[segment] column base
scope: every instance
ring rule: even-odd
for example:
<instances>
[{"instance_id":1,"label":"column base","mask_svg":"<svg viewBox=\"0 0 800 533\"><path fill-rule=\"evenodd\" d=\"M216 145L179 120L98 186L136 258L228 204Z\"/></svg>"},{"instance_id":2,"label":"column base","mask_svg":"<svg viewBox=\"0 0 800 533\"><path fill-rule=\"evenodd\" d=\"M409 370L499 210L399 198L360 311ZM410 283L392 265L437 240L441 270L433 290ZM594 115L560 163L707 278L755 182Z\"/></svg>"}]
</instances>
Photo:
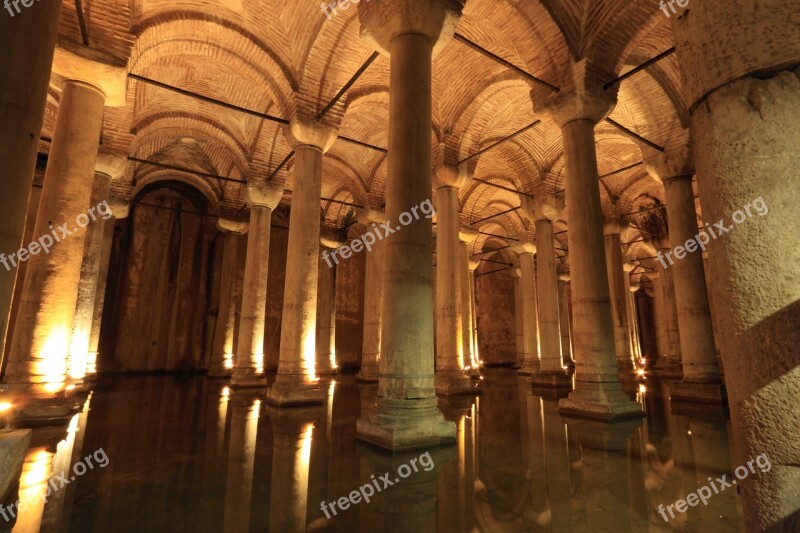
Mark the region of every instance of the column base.
<instances>
[{"instance_id":1,"label":"column base","mask_svg":"<svg viewBox=\"0 0 800 533\"><path fill-rule=\"evenodd\" d=\"M327 398L327 392L316 382L303 382L284 379L279 375L275 383L267 389L266 400L269 404L280 407L305 406L325 403Z\"/></svg>"},{"instance_id":2,"label":"column base","mask_svg":"<svg viewBox=\"0 0 800 533\"><path fill-rule=\"evenodd\" d=\"M531 383L534 387L552 389L572 389L572 377L564 372L554 371L543 371L531 376Z\"/></svg>"},{"instance_id":3,"label":"column base","mask_svg":"<svg viewBox=\"0 0 800 533\"><path fill-rule=\"evenodd\" d=\"M0 430L0 501L5 501L13 488L18 482L20 478L23 463L30 444L32 431L29 429L14 429L12 430Z\"/></svg>"},{"instance_id":4,"label":"column base","mask_svg":"<svg viewBox=\"0 0 800 533\"><path fill-rule=\"evenodd\" d=\"M16 427L21 427L25 428L62 425L68 423L72 415L80 409L80 405L76 407L76 403L73 398L62 396L50 398L33 398L27 401L18 408L11 417L11 423Z\"/></svg>"},{"instance_id":5,"label":"column base","mask_svg":"<svg viewBox=\"0 0 800 533\"><path fill-rule=\"evenodd\" d=\"M563 416L582 418L603 421L614 421L632 418L643 418L644 413L640 404L631 400L622 392L620 383L612 382L584 382L578 381L575 388L567 398L559 400L559 410Z\"/></svg>"},{"instance_id":6,"label":"column base","mask_svg":"<svg viewBox=\"0 0 800 533\"><path fill-rule=\"evenodd\" d=\"M317 370L315 371L317 376L321 378L330 378L334 377L338 374L338 370L336 369L326 369L322 370Z\"/></svg>"},{"instance_id":7,"label":"column base","mask_svg":"<svg viewBox=\"0 0 800 533\"><path fill-rule=\"evenodd\" d=\"M723 404L727 403L727 394L724 384L720 383L702 383L683 381L669 383L669 393L671 402L685 402L715 404Z\"/></svg>"},{"instance_id":8,"label":"column base","mask_svg":"<svg viewBox=\"0 0 800 533\"><path fill-rule=\"evenodd\" d=\"M267 382L266 375L261 373L257 373L255 369L249 368L234 368L230 382L230 386L233 388L249 388L266 387Z\"/></svg>"},{"instance_id":9,"label":"column base","mask_svg":"<svg viewBox=\"0 0 800 533\"><path fill-rule=\"evenodd\" d=\"M470 377L459 372L452 374L443 374L435 376L435 389L437 395L446 396L472 394L480 394L482 391L480 380L476 381Z\"/></svg>"},{"instance_id":10,"label":"column base","mask_svg":"<svg viewBox=\"0 0 800 533\"><path fill-rule=\"evenodd\" d=\"M369 419L358 419L357 424L357 438L383 448L394 451L405 450L452 444L456 441L457 430L454 422L445 420L438 407L436 398L412 399L407 400L378 398L376 409Z\"/></svg>"},{"instance_id":11,"label":"column base","mask_svg":"<svg viewBox=\"0 0 800 533\"><path fill-rule=\"evenodd\" d=\"M537 358L537 360L524 361L522 365L518 370L518 374L523 375L532 375L540 372L540 362Z\"/></svg>"},{"instance_id":12,"label":"column base","mask_svg":"<svg viewBox=\"0 0 800 533\"><path fill-rule=\"evenodd\" d=\"M669 380L673 379L677 379L679 380L683 378L682 364L681 363L680 358L673 356L663 356L658 359L655 364L653 369L661 378Z\"/></svg>"}]
</instances>

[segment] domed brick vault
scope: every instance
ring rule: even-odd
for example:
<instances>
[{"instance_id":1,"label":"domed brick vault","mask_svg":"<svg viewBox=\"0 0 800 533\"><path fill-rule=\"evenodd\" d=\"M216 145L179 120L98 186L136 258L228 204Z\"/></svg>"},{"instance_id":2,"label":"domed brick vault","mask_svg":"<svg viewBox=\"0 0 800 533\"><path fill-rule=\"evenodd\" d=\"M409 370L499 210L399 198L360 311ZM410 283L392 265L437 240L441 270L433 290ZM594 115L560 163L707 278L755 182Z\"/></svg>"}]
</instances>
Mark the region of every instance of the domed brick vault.
<instances>
[{"instance_id":1,"label":"domed brick vault","mask_svg":"<svg viewBox=\"0 0 800 533\"><path fill-rule=\"evenodd\" d=\"M361 411L352 424L358 439L395 452L450 444L464 436L465 417L454 426L451 412L478 414L452 405L480 394L483 409L502 417L495 370L512 367L514 380L555 400L537 416L562 415L586 457L623 451L648 412L644 394L661 381L672 415L730 417L732 468L768 454L771 471L741 479L741 522L748 531L796 531L800 522L800 413L788 399L800 394L800 261L794 201L800 191L800 84L800 8L795 0L348 0L320 4L318 0L37 0L31 8L7 7L0 24L1 70L29 85L0 81L1 167L25 180L2 182L9 225L0 236L1 253L106 200L111 224L90 225L52 249L0 271L4 340L0 405L19 426L62 423L83 407L94 379L137 372L201 372L223 380L225 402L259 411L262 397L270 406L271 430L300 451L316 408L333 397L333 377L360 385ZM429 200L436 213L413 221L367 251L328 269L343 244ZM1 497L17 482L30 435L14 433L17 453L0 482ZM738 210L743 218L693 254L688 241ZM694 450L696 458L727 457L727 448ZM475 480L475 488L494 498L491 479ZM596 469L585 492L604 492ZM274 530L306 530L289 517ZM369 460L387 470L398 465L378 455ZM611 484L628 482L604 465ZM480 422L491 432L499 422Z\"/></svg>"}]
</instances>

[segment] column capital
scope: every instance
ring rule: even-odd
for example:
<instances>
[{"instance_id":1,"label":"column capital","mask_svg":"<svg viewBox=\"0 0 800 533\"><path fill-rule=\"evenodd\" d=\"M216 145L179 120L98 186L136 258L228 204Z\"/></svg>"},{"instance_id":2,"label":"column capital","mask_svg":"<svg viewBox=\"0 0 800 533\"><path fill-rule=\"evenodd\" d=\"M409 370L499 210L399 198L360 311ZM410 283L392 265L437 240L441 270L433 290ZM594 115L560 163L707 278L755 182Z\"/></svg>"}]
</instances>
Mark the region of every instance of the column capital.
<instances>
[{"instance_id":1,"label":"column capital","mask_svg":"<svg viewBox=\"0 0 800 533\"><path fill-rule=\"evenodd\" d=\"M521 279L522 275L522 272L520 267L513 267L511 270L512 277L519 279Z\"/></svg>"},{"instance_id":2,"label":"column capital","mask_svg":"<svg viewBox=\"0 0 800 533\"><path fill-rule=\"evenodd\" d=\"M284 133L287 141L294 150L302 146L312 146L318 148L324 153L328 151L335 141L338 135L338 126L320 122L296 114L290 121L288 125L284 127Z\"/></svg>"},{"instance_id":3,"label":"column capital","mask_svg":"<svg viewBox=\"0 0 800 533\"><path fill-rule=\"evenodd\" d=\"M554 94L550 92L544 93L542 88L536 87L531 90L531 97L535 113L542 115L552 123L559 127L575 120L585 119L597 123L609 115L616 105L618 85L611 89L605 90L600 83L596 82L590 74L591 66L587 59L572 63L573 87Z\"/></svg>"},{"instance_id":4,"label":"column capital","mask_svg":"<svg viewBox=\"0 0 800 533\"><path fill-rule=\"evenodd\" d=\"M619 218L615 217L604 217L603 226L604 236L617 235L621 234L628 226Z\"/></svg>"},{"instance_id":5,"label":"column capital","mask_svg":"<svg viewBox=\"0 0 800 533\"><path fill-rule=\"evenodd\" d=\"M118 179L124 175L127 170L128 162L126 155L116 154L102 151L98 153L95 165L95 172L109 177L112 181Z\"/></svg>"},{"instance_id":6,"label":"column capital","mask_svg":"<svg viewBox=\"0 0 800 533\"><path fill-rule=\"evenodd\" d=\"M460 241L468 244L472 243L476 240L479 235L479 231L475 229L466 227L461 227L459 230L459 239Z\"/></svg>"},{"instance_id":7,"label":"column capital","mask_svg":"<svg viewBox=\"0 0 800 533\"><path fill-rule=\"evenodd\" d=\"M222 217L217 218L217 228L221 231L227 233L232 233L240 235L244 235L248 231L249 227L249 223L234 220Z\"/></svg>"},{"instance_id":8,"label":"column capital","mask_svg":"<svg viewBox=\"0 0 800 533\"><path fill-rule=\"evenodd\" d=\"M678 146L666 148L664 152L648 147L642 147L642 152L645 168L649 175L658 181L665 183L673 179L691 179L695 173L694 161L691 147L687 142Z\"/></svg>"},{"instance_id":9,"label":"column capital","mask_svg":"<svg viewBox=\"0 0 800 533\"><path fill-rule=\"evenodd\" d=\"M346 238L342 240L342 231L336 228L320 227L320 244L327 249L336 250L345 244Z\"/></svg>"},{"instance_id":10,"label":"column capital","mask_svg":"<svg viewBox=\"0 0 800 533\"><path fill-rule=\"evenodd\" d=\"M552 222L557 220L562 216L565 206L565 201L563 196L558 196L551 194L536 194L533 198L521 194L519 195L523 212L531 222L536 222L546 220Z\"/></svg>"},{"instance_id":11,"label":"column capital","mask_svg":"<svg viewBox=\"0 0 800 533\"><path fill-rule=\"evenodd\" d=\"M105 94L105 107L124 107L127 102L127 75L126 68L114 66L106 62L109 58L101 58L99 53L95 51L82 51L80 55L59 45L55 50L52 67L52 71L65 81L74 81L81 82L96 88ZM90 54L99 56L95 58L85 57Z\"/></svg>"},{"instance_id":12,"label":"column capital","mask_svg":"<svg viewBox=\"0 0 800 533\"><path fill-rule=\"evenodd\" d=\"M638 266L632 263L626 263L628 262L624 263L623 264L623 268L624 272L628 273L632 271Z\"/></svg>"},{"instance_id":13,"label":"column capital","mask_svg":"<svg viewBox=\"0 0 800 533\"><path fill-rule=\"evenodd\" d=\"M469 259L468 262L468 267L470 271L470 272L474 272L479 266L481 262L480 260L474 259Z\"/></svg>"},{"instance_id":14,"label":"column capital","mask_svg":"<svg viewBox=\"0 0 800 533\"><path fill-rule=\"evenodd\" d=\"M258 181L254 180L248 182L245 191L245 201L249 207L259 206L268 208L274 210L279 203L283 195L284 189L284 181L274 179L270 181Z\"/></svg>"},{"instance_id":15,"label":"column capital","mask_svg":"<svg viewBox=\"0 0 800 533\"><path fill-rule=\"evenodd\" d=\"M111 194L109 195L108 204L110 207L112 212L112 216L118 220L124 219L128 217L130 212L130 201Z\"/></svg>"},{"instance_id":16,"label":"column capital","mask_svg":"<svg viewBox=\"0 0 800 533\"><path fill-rule=\"evenodd\" d=\"M446 187L451 187L459 189L466 185L472 180L472 176L466 164L459 165L441 164L436 169L433 175L433 185L435 189Z\"/></svg>"},{"instance_id":17,"label":"column capital","mask_svg":"<svg viewBox=\"0 0 800 533\"><path fill-rule=\"evenodd\" d=\"M557 264L557 271L558 279L566 282L570 281L570 270L568 266L564 264Z\"/></svg>"},{"instance_id":18,"label":"column capital","mask_svg":"<svg viewBox=\"0 0 800 533\"><path fill-rule=\"evenodd\" d=\"M390 44L397 36L405 34L416 34L423 35L431 41L434 58L453 36L462 12L464 0L370 0L359 3L358 10L361 25L360 29L361 37L384 55L389 55Z\"/></svg>"},{"instance_id":19,"label":"column capital","mask_svg":"<svg viewBox=\"0 0 800 533\"><path fill-rule=\"evenodd\" d=\"M511 246L511 250L518 255L529 254L535 254L537 249L535 244L531 243L519 243Z\"/></svg>"}]
</instances>

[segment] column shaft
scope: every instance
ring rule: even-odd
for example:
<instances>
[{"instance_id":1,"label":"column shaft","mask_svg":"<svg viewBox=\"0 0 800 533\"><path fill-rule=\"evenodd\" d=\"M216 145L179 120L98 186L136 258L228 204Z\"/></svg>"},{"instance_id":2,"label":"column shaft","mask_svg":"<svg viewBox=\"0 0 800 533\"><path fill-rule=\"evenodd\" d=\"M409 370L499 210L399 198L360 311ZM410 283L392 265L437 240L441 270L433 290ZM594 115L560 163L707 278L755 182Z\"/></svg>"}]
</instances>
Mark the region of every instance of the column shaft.
<instances>
[{"instance_id":1,"label":"column shaft","mask_svg":"<svg viewBox=\"0 0 800 533\"><path fill-rule=\"evenodd\" d=\"M104 233L107 220L111 218L110 209L108 213L86 228L86 234L78 292L70 343L68 372L70 377L76 380L82 380L86 374L89 357L89 347L94 308L97 291ZM101 173L95 173L90 205L94 207L103 202L107 202L111 184L111 177Z\"/></svg>"},{"instance_id":2,"label":"column shaft","mask_svg":"<svg viewBox=\"0 0 800 533\"><path fill-rule=\"evenodd\" d=\"M302 144L295 147L294 180L289 228L289 236L278 370L278 376L274 385L269 389L267 400L278 405L297 403L324 403L325 394L316 381L316 337L320 228L320 205L323 149L309 144Z\"/></svg>"},{"instance_id":3,"label":"column shaft","mask_svg":"<svg viewBox=\"0 0 800 533\"><path fill-rule=\"evenodd\" d=\"M96 375L96 368L102 320L105 302L105 296L115 228L117 219L113 217L104 223L99 259L97 280L91 327L89 339L87 367L86 372L88 378Z\"/></svg>"},{"instance_id":4,"label":"column shaft","mask_svg":"<svg viewBox=\"0 0 800 533\"><path fill-rule=\"evenodd\" d=\"M682 355L680 347L680 339L677 307L675 297L674 276L674 271L669 268L665 268L659 264L659 276L661 291L661 300L662 306L659 314L664 330L664 347L666 351L660 355L665 355L667 363L673 365L680 365L682 359ZM662 250L663 254L667 250Z\"/></svg>"},{"instance_id":5,"label":"column shaft","mask_svg":"<svg viewBox=\"0 0 800 533\"><path fill-rule=\"evenodd\" d=\"M630 337L630 321L628 307L628 293L626 289L625 280L626 273L623 268L620 233L613 232L605 235L605 256L608 273L608 279L612 314L616 359L620 370L632 371L633 365Z\"/></svg>"},{"instance_id":6,"label":"column shaft","mask_svg":"<svg viewBox=\"0 0 800 533\"><path fill-rule=\"evenodd\" d=\"M9 383L42 384L49 393L64 385L68 362L68 351L77 299L86 230L85 226L93 222L87 213L90 206L94 172L103 120L105 96L100 90L82 82L65 81L44 181L34 234L37 239L51 236L53 245L48 254L41 245L36 255L31 254L21 296L20 306L6 378Z\"/></svg>"},{"instance_id":7,"label":"column shaft","mask_svg":"<svg viewBox=\"0 0 800 533\"><path fill-rule=\"evenodd\" d=\"M539 372L540 368L539 354L538 317L538 310L536 288L536 276L533 253L526 252L519 255L521 275L520 281L522 300L523 359L519 374L533 374Z\"/></svg>"},{"instance_id":8,"label":"column shaft","mask_svg":"<svg viewBox=\"0 0 800 533\"><path fill-rule=\"evenodd\" d=\"M264 338L270 239L272 209L268 206L253 204L250 208L250 215L244 278L244 286L240 313L239 336L236 346L231 384L235 387L265 386L265 379L263 374L264 364Z\"/></svg>"},{"instance_id":9,"label":"column shaft","mask_svg":"<svg viewBox=\"0 0 800 533\"><path fill-rule=\"evenodd\" d=\"M382 296L382 277L385 245L383 240L379 240L374 244L371 252L367 254L365 272L363 341L361 369L357 376L359 381L378 381L378 368L381 352Z\"/></svg>"},{"instance_id":10,"label":"column shaft","mask_svg":"<svg viewBox=\"0 0 800 533\"><path fill-rule=\"evenodd\" d=\"M459 375L464 366L463 353L462 315L461 311L462 301L462 293L459 283L459 211L458 190L454 187L440 187L436 192L437 197L436 276L436 315L437 327L436 350L436 367L437 375Z\"/></svg>"},{"instance_id":11,"label":"column shaft","mask_svg":"<svg viewBox=\"0 0 800 533\"><path fill-rule=\"evenodd\" d=\"M516 367L521 368L524 361L524 316L524 312L523 301L521 272L515 274L513 283L514 285L515 324Z\"/></svg>"},{"instance_id":12,"label":"column shaft","mask_svg":"<svg viewBox=\"0 0 800 533\"><path fill-rule=\"evenodd\" d=\"M565 123L562 128L564 146L566 198L569 228L568 235L573 312L573 351L576 368L575 388L567 399L560 400L561 409L571 414L612 419L630 416L641 416L641 407L622 393L615 356L614 334L606 262L596 260L604 256L603 223L599 191L594 131L594 120L579 118Z\"/></svg>"},{"instance_id":13,"label":"column shaft","mask_svg":"<svg viewBox=\"0 0 800 533\"><path fill-rule=\"evenodd\" d=\"M678 259L671 267L674 272L674 287L684 380L690 382L717 383L721 380L716 358L716 353L702 256L700 249L686 254L683 259ZM665 186L670 234L670 244L673 249L677 246L682 246L697 234L697 222L691 176L679 176L665 180Z\"/></svg>"},{"instance_id":14,"label":"column shaft","mask_svg":"<svg viewBox=\"0 0 800 533\"><path fill-rule=\"evenodd\" d=\"M319 269L318 292L316 336L316 374L321 375L331 375L336 373L337 364L335 358L336 302L336 287L337 265L330 266L320 257L318 269Z\"/></svg>"},{"instance_id":15,"label":"column shaft","mask_svg":"<svg viewBox=\"0 0 800 533\"><path fill-rule=\"evenodd\" d=\"M565 365L572 361L572 350L570 333L569 308L569 297L568 293L569 289L566 281L559 280L558 284L560 331L561 337L562 360Z\"/></svg>"},{"instance_id":16,"label":"column shaft","mask_svg":"<svg viewBox=\"0 0 800 533\"><path fill-rule=\"evenodd\" d=\"M208 375L213 377L230 375L233 367L234 337L237 311L242 304L235 296L236 279L240 261L242 235L228 231L223 235L223 258L221 266L219 308L214 334L211 357L209 364Z\"/></svg>"},{"instance_id":17,"label":"column shaft","mask_svg":"<svg viewBox=\"0 0 800 533\"><path fill-rule=\"evenodd\" d=\"M0 57L0 71L4 76L4 82L0 86L0 166L3 170L0 210L3 214L4 222L0 228L0 252L8 254L19 249L22 241L44 115L56 40L61 0L44 0L37 3L37 9L27 9L23 16L0 16L0 47L4 52ZM9 315L14 289L16 268L4 263L5 269L0 269L0 354L4 353Z\"/></svg>"},{"instance_id":18,"label":"column shaft","mask_svg":"<svg viewBox=\"0 0 800 533\"><path fill-rule=\"evenodd\" d=\"M561 358L561 338L559 321L557 275L552 221L545 219L535 222L537 254L537 285L539 312L539 329L541 352L541 372L563 374L563 366Z\"/></svg>"}]
</instances>

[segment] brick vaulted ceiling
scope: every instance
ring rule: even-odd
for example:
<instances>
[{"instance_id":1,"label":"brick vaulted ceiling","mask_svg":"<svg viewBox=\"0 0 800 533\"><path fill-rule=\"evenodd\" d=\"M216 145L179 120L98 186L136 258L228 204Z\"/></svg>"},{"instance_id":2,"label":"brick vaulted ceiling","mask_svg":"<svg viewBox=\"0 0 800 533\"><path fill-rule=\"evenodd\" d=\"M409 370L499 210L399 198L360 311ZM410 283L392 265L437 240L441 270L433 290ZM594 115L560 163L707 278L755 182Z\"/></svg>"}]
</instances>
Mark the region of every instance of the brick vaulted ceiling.
<instances>
[{"instance_id":1,"label":"brick vaulted ceiling","mask_svg":"<svg viewBox=\"0 0 800 533\"><path fill-rule=\"evenodd\" d=\"M353 5L328 19L316 0L82 0L86 31L92 53L143 77L286 120L296 113L318 114L374 52L359 37L358 8ZM571 62L588 58L593 78L604 84L673 46L671 23L654 0L468 0L457 33L539 79L565 90L571 88ZM104 150L237 180L266 179L290 153L281 124L218 106L129 78L126 107L106 110L102 144ZM451 41L433 63L433 129L431 139L435 161L459 161L536 121L530 94L536 83L458 40ZM685 141L688 121L675 54L620 83L618 103L610 118L660 146ZM545 121L473 159L476 178L530 194L563 190L564 168L560 133ZM387 176L386 152L339 140L324 158L323 197L378 208L382 205ZM379 56L328 114L341 122L340 135L380 148L388 145L389 61ZM131 199L143 186L166 179L190 182L208 197L215 215L246 218L242 184L130 161L125 177L114 182L114 194ZM516 238L529 238L532 228L518 210L475 224L488 216L520 206L517 194L474 180L461 191L461 222L484 232ZM599 180L604 211L630 212L664 202L663 186L648 175L641 165ZM637 141L606 121L596 127L599 174L604 175L642 161ZM61 46L84 47L75 2L64 0L58 37ZM633 225L621 235L632 260L655 255ZM354 207L323 201L324 224L336 228ZM60 92L58 80L53 77L43 137L52 137ZM483 235L473 244L475 252L505 244L493 236ZM556 224L558 247L566 251L566 216ZM291 161L275 174L292 190ZM645 268L653 268L653 260L644 260Z\"/></svg>"}]
</instances>

